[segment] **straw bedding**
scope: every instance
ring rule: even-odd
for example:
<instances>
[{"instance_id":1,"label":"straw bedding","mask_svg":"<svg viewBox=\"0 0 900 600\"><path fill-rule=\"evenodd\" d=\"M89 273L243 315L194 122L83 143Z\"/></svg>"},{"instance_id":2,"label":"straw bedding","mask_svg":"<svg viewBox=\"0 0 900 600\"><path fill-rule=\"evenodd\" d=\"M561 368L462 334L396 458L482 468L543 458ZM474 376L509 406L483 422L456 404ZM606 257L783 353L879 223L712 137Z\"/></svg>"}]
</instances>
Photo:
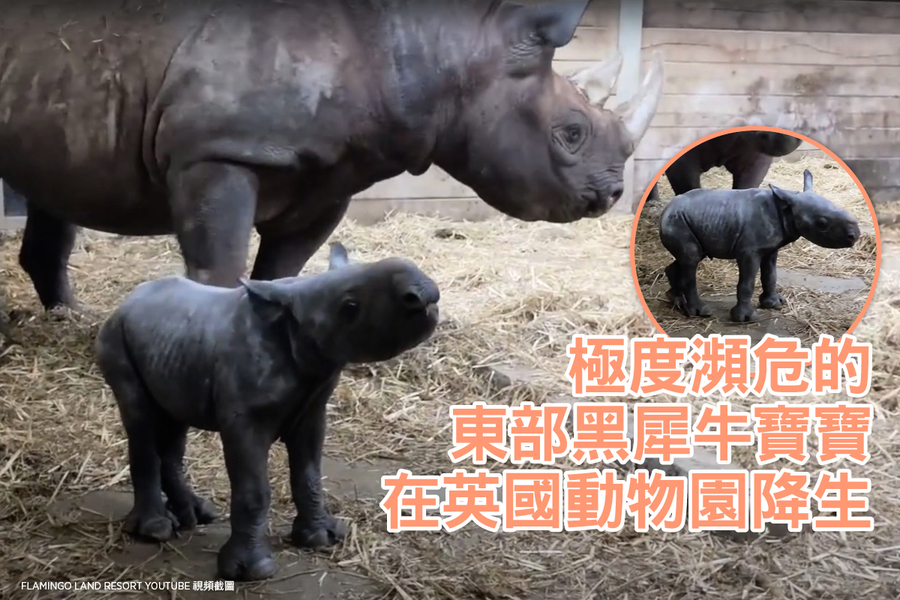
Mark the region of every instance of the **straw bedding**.
<instances>
[{"instance_id":1,"label":"straw bedding","mask_svg":"<svg viewBox=\"0 0 900 600\"><path fill-rule=\"evenodd\" d=\"M466 224L398 214L379 225L365 228L346 221L332 238L345 242L359 261L401 254L419 263L442 286L442 324L432 340L392 362L349 369L330 406L327 457L344 462L390 464L424 475L451 471L448 406L481 399L491 403L543 402L568 393L566 346L574 333L644 336L654 332L639 303L630 272L631 219L613 217L567 226L519 223L506 219ZM847 535L820 533L736 543L706 534L634 534L630 518L620 533L486 533L470 525L457 534L387 533L379 496L349 493L331 495L329 505L352 522L350 537L333 551L314 554L282 549L281 556L304 556L323 569L349 571L374 582L377 597L425 600L436 598L724 598L888 599L900 596L900 487L895 458L900 452L896 352L900 342L900 280L883 272L879 293L857 333L876 347L872 400L877 406L876 432L870 442L873 462L852 472L872 478L871 508L877 523L874 532ZM182 271L179 254L172 238L130 239L83 233L72 261L72 279L79 297L97 311L97 317L41 313L29 282L14 262L20 239L7 239L0 248L0 280L19 344L0 349L0 597L58 597L18 590L20 580L190 579L194 574L114 563L110 557L131 542L120 533L120 522L87 522L53 516L47 506L99 489L130 490L124 438L112 398L94 366L90 346L101 319L140 281ZM219 440L213 435L192 432L188 446L187 467L195 489L227 512L228 489ZM293 515L284 448L275 446L270 463L273 497L273 521L283 527ZM486 380L484 365L511 364L527 375L500 389ZM307 268L312 272L324 270L326 253L323 248ZM747 409L752 400L735 399L735 408ZM738 460L752 468L751 456L738 453ZM190 599L191 592L164 596ZM264 591L266 584L241 589ZM784 185L796 187L793 176Z\"/></svg>"}]
</instances>

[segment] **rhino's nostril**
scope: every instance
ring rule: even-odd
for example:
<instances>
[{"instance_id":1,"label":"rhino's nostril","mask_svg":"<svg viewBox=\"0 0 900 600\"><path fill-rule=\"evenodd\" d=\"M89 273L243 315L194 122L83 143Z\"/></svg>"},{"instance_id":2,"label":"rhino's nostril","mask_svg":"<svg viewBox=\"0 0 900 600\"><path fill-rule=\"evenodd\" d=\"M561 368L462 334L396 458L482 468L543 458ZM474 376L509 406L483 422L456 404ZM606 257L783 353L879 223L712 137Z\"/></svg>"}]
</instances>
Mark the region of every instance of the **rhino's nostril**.
<instances>
[{"instance_id":1,"label":"rhino's nostril","mask_svg":"<svg viewBox=\"0 0 900 600\"><path fill-rule=\"evenodd\" d=\"M402 297L402 301L405 307L411 310L419 310L425 307L425 303L419 293L411 290L405 293Z\"/></svg>"}]
</instances>

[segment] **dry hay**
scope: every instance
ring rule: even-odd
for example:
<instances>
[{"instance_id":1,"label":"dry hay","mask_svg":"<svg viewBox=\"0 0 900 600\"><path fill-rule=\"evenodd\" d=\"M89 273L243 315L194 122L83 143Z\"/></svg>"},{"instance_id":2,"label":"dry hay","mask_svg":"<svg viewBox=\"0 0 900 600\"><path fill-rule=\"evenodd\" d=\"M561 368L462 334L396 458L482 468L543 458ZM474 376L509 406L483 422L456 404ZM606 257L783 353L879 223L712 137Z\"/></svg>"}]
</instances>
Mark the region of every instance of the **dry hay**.
<instances>
[{"instance_id":1,"label":"dry hay","mask_svg":"<svg viewBox=\"0 0 900 600\"><path fill-rule=\"evenodd\" d=\"M821 333L838 337L847 331L860 314L869 295L875 273L877 244L869 205L849 174L834 159L808 155L794 160L775 161L760 187L767 188L770 183L789 190L802 190L803 171L808 168L813 174L815 191L850 212L859 219L863 234L859 242L851 249L832 250L816 246L804 238L779 251L778 257L779 290L788 304L779 311L759 309L761 320L776 319L785 332L812 344ZM660 203L646 203L640 215L636 233L635 266L641 291L659 325L667 332L693 329L697 333L743 333L759 328L761 323L739 325L721 322L718 317L689 319L674 310L664 297L667 286L664 270L673 258L659 241L658 224L661 211L674 195L668 182L663 176L659 182ZM733 304L738 278L736 261L709 260L700 263L697 275L698 292L704 301L728 297ZM722 167L709 170L702 178L702 187L712 189L731 189L731 175ZM817 281L816 276L862 281L859 289L836 294L827 289L828 284ZM802 281L787 281L786 271L812 277ZM754 295L755 305L762 290L758 275Z\"/></svg>"},{"instance_id":2,"label":"dry hay","mask_svg":"<svg viewBox=\"0 0 900 600\"><path fill-rule=\"evenodd\" d=\"M630 219L611 218L564 227L499 220L485 223L455 224L409 215L398 215L370 229L344 223L336 234L361 261L401 254L419 262L442 286L443 322L433 340L390 363L350 369L331 403L326 455L348 461L387 460L423 475L450 471L448 406L481 399L491 403L541 402L567 392L565 347L574 333L644 336L654 332L640 306L629 271ZM353 494L330 498L331 505L353 522L349 539L331 553L315 554L326 568L348 570L375 580L388 598L427 600L434 598L800 598L833 599L897 597L900 506L894 456L900 451L896 390L899 384L893 353L900 343L900 310L890 303L900 292L894 280L872 308L859 333L878 348L874 397L878 405L877 433L871 438L872 463L853 472L874 478L871 506L877 522L875 532L847 535L820 533L739 545L707 534L635 534L628 518L621 533L487 533L470 526L457 534L387 533L378 497L355 498ZM161 580L173 575L139 566L124 572L109 556L131 541L121 535L119 522L92 524L51 516L46 508L55 500L103 488L130 490L123 433L111 398L93 364L89 346L98 327L96 320L40 313L29 283L14 263L17 240L0 248L0 280L6 285L6 304L16 309L16 333L24 344L3 349L0 371L0 596L35 597L15 589L21 580ZM105 315L138 281L181 271L177 248L169 238L135 240L89 235L73 257L73 281L80 297ZM194 432L188 444L188 473L199 493L212 497L221 509L227 509L228 487L218 438ZM283 529L292 515L284 449L276 445L269 467L273 486L273 520ZM530 380L498 390L488 385L476 367L496 362L514 363L534 373ZM321 271L326 263L324 248L314 259L309 270ZM181 581L193 574L175 573Z\"/></svg>"}]
</instances>

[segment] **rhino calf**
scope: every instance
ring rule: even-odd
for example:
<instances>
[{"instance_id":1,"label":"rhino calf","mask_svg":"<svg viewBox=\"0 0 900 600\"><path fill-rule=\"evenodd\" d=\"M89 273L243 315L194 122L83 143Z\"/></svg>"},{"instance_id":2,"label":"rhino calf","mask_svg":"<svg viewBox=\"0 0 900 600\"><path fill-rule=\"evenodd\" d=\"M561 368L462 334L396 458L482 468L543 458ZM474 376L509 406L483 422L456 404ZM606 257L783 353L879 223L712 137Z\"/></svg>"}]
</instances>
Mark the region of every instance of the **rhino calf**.
<instances>
[{"instance_id":1,"label":"rhino calf","mask_svg":"<svg viewBox=\"0 0 900 600\"><path fill-rule=\"evenodd\" d=\"M265 534L270 502L267 463L271 444L280 439L288 449L291 491L297 512L291 532L292 543L302 547L331 546L345 536L345 527L324 508L320 466L326 423L326 405L346 364L387 360L426 341L433 334L439 319L437 284L410 262L396 257L369 264L350 264L344 246L333 244L328 273L267 281L241 280L238 288L214 287L176 276L140 284L102 326L94 348L102 375L114 394L127 436L135 503L125 522L125 530L137 537L161 542L171 538L176 530L210 522L217 517L212 505L194 494L185 479L183 464L187 430L191 427L220 433L231 490L231 535L218 554L219 575L230 580L258 580L270 577L277 569Z\"/></svg>"},{"instance_id":2,"label":"rhino calf","mask_svg":"<svg viewBox=\"0 0 900 600\"><path fill-rule=\"evenodd\" d=\"M695 189L672 199L660 215L659 232L661 243L675 259L665 270L670 286L667 295L677 309L687 316L710 316L709 308L700 301L696 285L696 273L699 263L705 258L736 260L739 268L739 282L737 288L737 304L731 309L730 316L733 322L755 321L759 317L751 302L757 273L761 272L762 293L760 297L760 307L768 309L780 308L785 300L776 292L776 262L779 249L803 237L818 246L835 249L852 247L860 237L859 223L852 215L814 192L812 173L805 169L803 192L791 192L770 184L770 189L726 190Z\"/></svg>"}]
</instances>

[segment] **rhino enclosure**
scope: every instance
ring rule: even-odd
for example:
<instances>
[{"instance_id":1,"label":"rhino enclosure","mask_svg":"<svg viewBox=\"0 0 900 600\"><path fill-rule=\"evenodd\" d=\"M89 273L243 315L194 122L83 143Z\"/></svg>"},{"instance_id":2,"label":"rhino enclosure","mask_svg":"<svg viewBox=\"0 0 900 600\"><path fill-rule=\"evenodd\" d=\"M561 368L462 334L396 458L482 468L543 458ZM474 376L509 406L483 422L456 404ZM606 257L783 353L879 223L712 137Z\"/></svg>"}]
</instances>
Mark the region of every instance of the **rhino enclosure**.
<instances>
[{"instance_id":1,"label":"rhino enclosure","mask_svg":"<svg viewBox=\"0 0 900 600\"><path fill-rule=\"evenodd\" d=\"M876 205L900 199L900 2L862 0L592 0L572 43L557 52L556 69L565 75L620 50L625 58L615 95L608 105L629 99L636 90L655 50L665 58L665 93L650 129L626 168L626 193L614 211L633 212L655 172L682 148L701 137L730 126L747 124L783 127L802 133L832 149L854 170ZM356 196L348 215L362 223L378 221L389 211L399 210L478 221L498 213L479 200L473 191L434 167L420 177L404 175L379 183ZM0 229L22 227L24 219L4 210L0 190ZM819 152L815 147L805 143L797 152Z\"/></svg>"}]
</instances>

